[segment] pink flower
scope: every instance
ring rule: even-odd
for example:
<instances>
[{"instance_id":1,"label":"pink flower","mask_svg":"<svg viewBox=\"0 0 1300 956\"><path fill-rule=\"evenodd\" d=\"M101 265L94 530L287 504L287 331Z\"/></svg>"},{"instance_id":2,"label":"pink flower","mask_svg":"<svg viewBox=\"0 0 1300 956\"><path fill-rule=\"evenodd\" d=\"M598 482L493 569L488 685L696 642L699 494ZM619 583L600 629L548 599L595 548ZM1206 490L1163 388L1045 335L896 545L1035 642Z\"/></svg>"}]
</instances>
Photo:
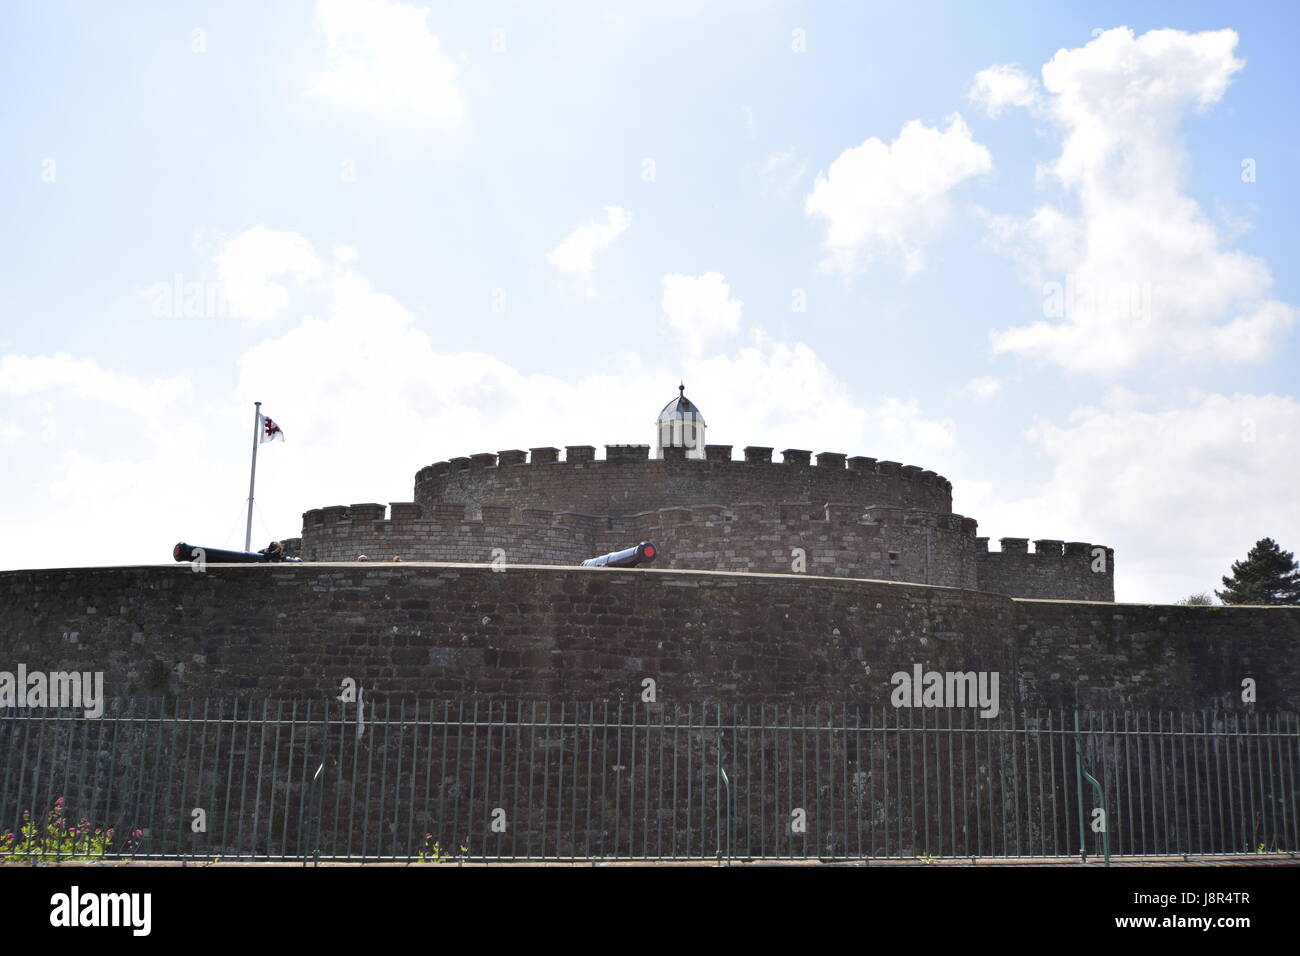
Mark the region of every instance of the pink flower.
<instances>
[{"instance_id":1,"label":"pink flower","mask_svg":"<svg viewBox=\"0 0 1300 956\"><path fill-rule=\"evenodd\" d=\"M56 799L54 806L57 808L60 807L64 804L64 797L60 797Z\"/></svg>"}]
</instances>

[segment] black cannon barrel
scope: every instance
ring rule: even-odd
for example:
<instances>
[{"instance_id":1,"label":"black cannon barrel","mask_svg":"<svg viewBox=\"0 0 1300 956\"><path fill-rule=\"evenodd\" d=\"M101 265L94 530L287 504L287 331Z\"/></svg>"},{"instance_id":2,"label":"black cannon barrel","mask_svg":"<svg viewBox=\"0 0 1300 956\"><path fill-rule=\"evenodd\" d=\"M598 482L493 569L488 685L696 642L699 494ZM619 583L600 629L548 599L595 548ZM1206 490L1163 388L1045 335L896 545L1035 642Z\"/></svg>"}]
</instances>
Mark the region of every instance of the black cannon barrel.
<instances>
[{"instance_id":1,"label":"black cannon barrel","mask_svg":"<svg viewBox=\"0 0 1300 956\"><path fill-rule=\"evenodd\" d=\"M191 545L181 541L173 547L173 557L178 562L190 562L202 556L202 561L209 563L263 563L269 559L262 553L238 551Z\"/></svg>"},{"instance_id":2,"label":"black cannon barrel","mask_svg":"<svg viewBox=\"0 0 1300 956\"><path fill-rule=\"evenodd\" d=\"M654 561L657 555L657 548L651 541L644 541L632 547L585 560L580 565L586 567L616 567L629 568Z\"/></svg>"}]
</instances>

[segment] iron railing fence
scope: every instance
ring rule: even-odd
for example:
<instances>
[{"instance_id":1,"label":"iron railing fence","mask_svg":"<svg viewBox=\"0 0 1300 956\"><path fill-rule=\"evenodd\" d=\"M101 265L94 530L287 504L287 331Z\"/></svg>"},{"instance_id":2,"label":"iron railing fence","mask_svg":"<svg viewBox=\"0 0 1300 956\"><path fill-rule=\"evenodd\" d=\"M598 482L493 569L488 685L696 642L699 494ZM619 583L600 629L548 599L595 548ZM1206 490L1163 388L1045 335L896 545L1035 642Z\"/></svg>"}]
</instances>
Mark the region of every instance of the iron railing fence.
<instances>
[{"instance_id":1,"label":"iron railing fence","mask_svg":"<svg viewBox=\"0 0 1300 956\"><path fill-rule=\"evenodd\" d=\"M101 856L152 859L346 860L588 860L849 859L1295 853L1300 847L1296 770L1300 723L1295 714L1041 711L981 719L972 710L583 703L383 701L362 706L318 701L136 700L110 702L99 719L53 710L0 711L0 859L27 861Z\"/></svg>"}]
</instances>

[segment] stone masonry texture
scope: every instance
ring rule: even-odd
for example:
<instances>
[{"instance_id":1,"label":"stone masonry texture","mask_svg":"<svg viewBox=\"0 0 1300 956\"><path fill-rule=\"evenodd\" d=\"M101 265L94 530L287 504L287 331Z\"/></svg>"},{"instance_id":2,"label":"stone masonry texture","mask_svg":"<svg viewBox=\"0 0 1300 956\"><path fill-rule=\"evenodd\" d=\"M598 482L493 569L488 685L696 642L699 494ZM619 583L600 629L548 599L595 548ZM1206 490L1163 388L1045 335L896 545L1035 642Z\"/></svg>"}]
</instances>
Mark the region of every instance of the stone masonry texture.
<instances>
[{"instance_id":1,"label":"stone masonry texture","mask_svg":"<svg viewBox=\"0 0 1300 956\"><path fill-rule=\"evenodd\" d=\"M210 565L200 574L187 565L0 572L0 627L7 659L41 670L104 670L106 697L334 698L347 677L377 697L441 699L636 700L644 678L654 678L664 702L834 702L878 706L888 703L891 675L919 663L927 670L999 671L1002 707L1239 709L1242 679L1257 681L1259 707L1293 709L1300 703L1300 608L1186 607L1024 600L964 589L808 575L509 566L503 571L482 565L304 563L299 565Z\"/></svg>"},{"instance_id":2,"label":"stone masonry texture","mask_svg":"<svg viewBox=\"0 0 1300 956\"><path fill-rule=\"evenodd\" d=\"M709 445L704 460L687 460L680 449L665 449L663 459L649 459L646 445L607 445L603 461L590 446L550 447L476 454L426 466L417 473L412 502L358 503L312 509L304 514L301 539L291 539L288 550L308 561L386 560L397 554L407 561L464 562L503 561L513 564L577 564L587 558L652 539L660 550L659 567L773 573L792 572L962 587L1021 597L1108 601L1114 597L1114 553L1090 543L1041 539L1029 554L1026 539L1004 538L1002 552L989 552L987 539L976 537L976 520L953 513L948 479L916 466L839 453L785 449L775 462L772 448L748 446L742 460L732 460L732 446Z\"/></svg>"}]
</instances>

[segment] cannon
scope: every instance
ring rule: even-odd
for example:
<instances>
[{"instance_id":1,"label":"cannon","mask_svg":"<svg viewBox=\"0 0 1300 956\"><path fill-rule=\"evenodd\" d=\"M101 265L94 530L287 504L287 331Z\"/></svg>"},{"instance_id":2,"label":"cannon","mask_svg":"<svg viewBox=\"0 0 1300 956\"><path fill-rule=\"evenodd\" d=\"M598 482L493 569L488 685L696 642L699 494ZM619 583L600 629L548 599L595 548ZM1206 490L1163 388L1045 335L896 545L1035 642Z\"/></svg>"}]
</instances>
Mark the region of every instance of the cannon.
<instances>
[{"instance_id":1,"label":"cannon","mask_svg":"<svg viewBox=\"0 0 1300 956\"><path fill-rule=\"evenodd\" d=\"M582 561L580 566L587 567L614 567L629 568L654 561L657 555L657 549L651 541L643 541L637 545L620 551L610 553Z\"/></svg>"},{"instance_id":2,"label":"cannon","mask_svg":"<svg viewBox=\"0 0 1300 956\"><path fill-rule=\"evenodd\" d=\"M300 559L283 557L282 549L278 555L273 555L271 546L259 552L250 552L195 546L180 541L173 547L173 558L178 562L190 562L201 556L204 563L265 563L287 561L296 562Z\"/></svg>"}]
</instances>

